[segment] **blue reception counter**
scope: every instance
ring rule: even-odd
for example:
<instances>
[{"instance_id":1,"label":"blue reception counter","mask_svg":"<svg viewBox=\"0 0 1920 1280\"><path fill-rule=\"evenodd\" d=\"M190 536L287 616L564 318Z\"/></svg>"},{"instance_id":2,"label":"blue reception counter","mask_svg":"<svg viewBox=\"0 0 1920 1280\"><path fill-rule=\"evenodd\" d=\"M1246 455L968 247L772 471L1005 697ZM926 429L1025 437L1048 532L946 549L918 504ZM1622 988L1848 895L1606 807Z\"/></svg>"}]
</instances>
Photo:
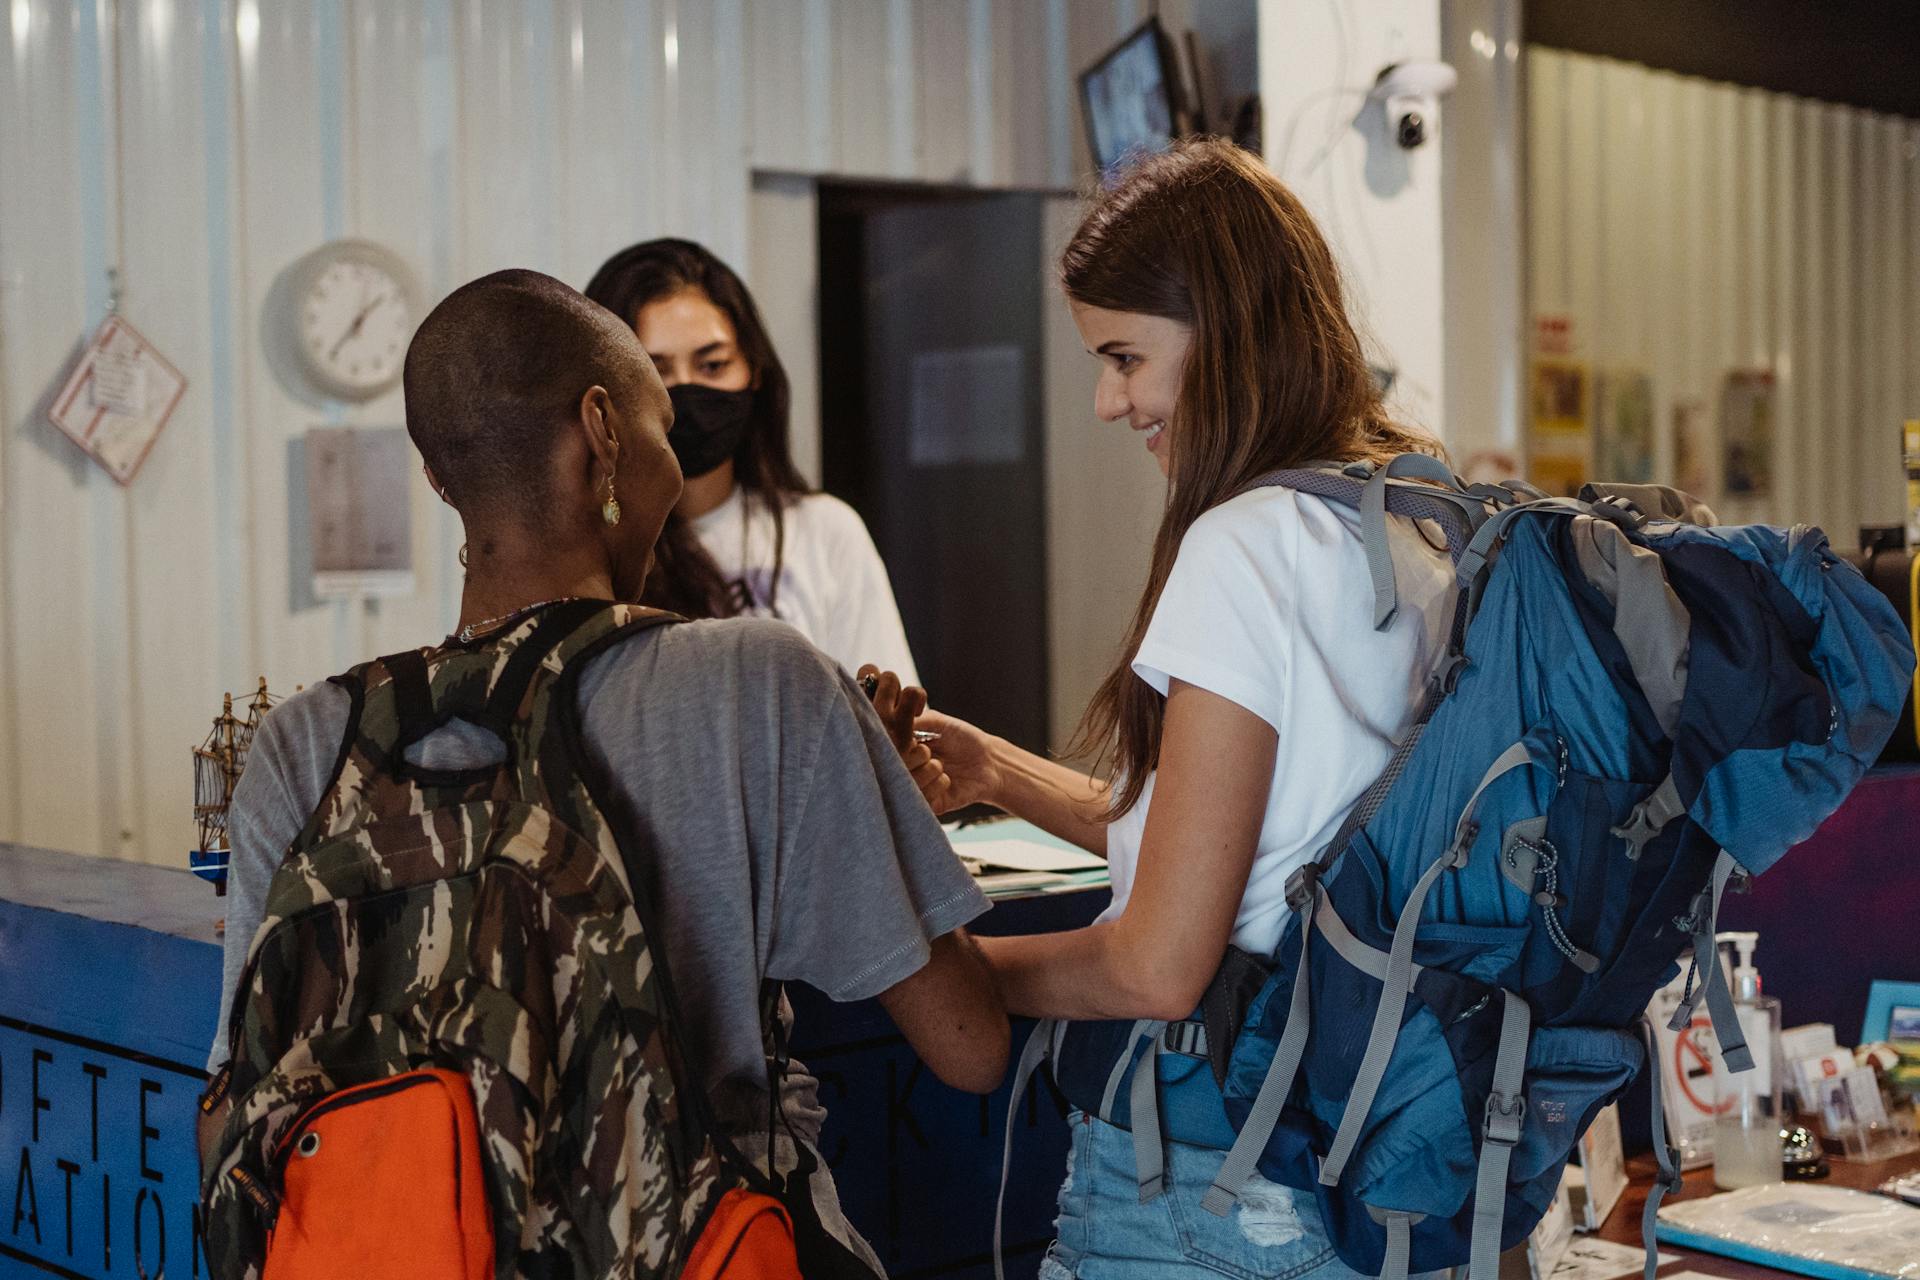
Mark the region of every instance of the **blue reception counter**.
<instances>
[{"instance_id":1,"label":"blue reception counter","mask_svg":"<svg viewBox=\"0 0 1920 1280\"><path fill-rule=\"evenodd\" d=\"M189 873L0 844L0 1277L202 1277L195 1220L194 1116L219 998L221 901ZM998 1179L1007 1090L985 1100L946 1089L918 1062L875 1003L837 1006L810 991L795 989L795 1054L818 1072L830 1117L822 1140L849 1215L868 1235L895 1277L990 1275L991 1203ZM1030 1274L1048 1239L1067 1146L1062 1106L1044 1088L1022 1109L1006 1236L1015 1273ZM1003 902L980 923L982 932L1019 933L1073 927L1091 921L1108 899L1102 890Z\"/></svg>"},{"instance_id":2,"label":"blue reception counter","mask_svg":"<svg viewBox=\"0 0 1920 1280\"><path fill-rule=\"evenodd\" d=\"M216 1013L220 966L217 901L203 882L185 873L0 844L0 1276L183 1277L202 1275L195 1230L197 1167L193 1147L195 1108Z\"/></svg>"}]
</instances>

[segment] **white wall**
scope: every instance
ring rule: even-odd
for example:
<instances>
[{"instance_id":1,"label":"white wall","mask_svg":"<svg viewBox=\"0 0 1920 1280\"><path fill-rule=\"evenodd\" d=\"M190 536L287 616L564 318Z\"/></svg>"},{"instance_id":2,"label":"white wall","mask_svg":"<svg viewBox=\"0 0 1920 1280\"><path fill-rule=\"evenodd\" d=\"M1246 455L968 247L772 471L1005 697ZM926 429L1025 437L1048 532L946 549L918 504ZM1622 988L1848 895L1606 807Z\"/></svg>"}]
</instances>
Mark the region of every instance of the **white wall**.
<instances>
[{"instance_id":1,"label":"white wall","mask_svg":"<svg viewBox=\"0 0 1920 1280\"><path fill-rule=\"evenodd\" d=\"M1335 248L1344 270L1349 309L1368 336L1373 358L1398 370L1392 401L1403 418L1444 434L1445 368L1443 325L1441 145L1432 141L1412 152L1401 151L1385 127L1384 112L1366 104L1366 93L1382 66L1412 58L1440 57L1440 6L1438 0L1330 0L1324 4L1303 4L1295 0L1262 0L1259 15L1259 83L1263 102L1266 161L1304 201Z\"/></svg>"},{"instance_id":2,"label":"white wall","mask_svg":"<svg viewBox=\"0 0 1920 1280\"><path fill-rule=\"evenodd\" d=\"M1528 330L1525 281L1525 129L1520 0L1447 0L1441 11L1443 56L1458 71L1459 85L1447 99L1442 132L1445 409L1447 440L1456 466L1481 478L1504 479L1516 473L1523 454L1524 345Z\"/></svg>"},{"instance_id":3,"label":"white wall","mask_svg":"<svg viewBox=\"0 0 1920 1280\"><path fill-rule=\"evenodd\" d=\"M464 280L507 265L533 266L580 284L608 252L648 235L690 234L747 269L792 365L811 344L811 230L794 190L753 189L753 170L1047 187L1070 185L1085 153L1070 76L1147 13L1135 0L36 0L8 0L0 49L0 838L178 864L189 841L189 756L225 692L265 674L283 690L445 631L456 614L458 524L415 482L416 597L358 607L307 600L303 538L290 528L290 499L301 491L299 439L315 423L398 424L398 392L355 408L310 401L269 369L260 342L263 306L274 281L301 255L335 236L366 236L396 248L436 298ZM44 422L44 403L107 308L107 266L122 268L125 314L185 371L191 387L133 488L122 491ZM1248 6L1165 6L1169 23L1216 24Z\"/></svg>"},{"instance_id":4,"label":"white wall","mask_svg":"<svg viewBox=\"0 0 1920 1280\"><path fill-rule=\"evenodd\" d=\"M1528 50L1530 287L1533 312L1571 316L1580 358L1592 368L1644 368L1653 378L1658 475L1672 476L1674 404L1700 402L1712 424L1722 379L1730 368L1772 368L1779 385L1774 494L1737 503L1725 499L1718 460L1709 469L1706 495L1729 518L1820 524L1839 545L1853 545L1861 522L1898 522L1904 508L1897 437L1902 418L1920 416L1920 122L1665 73L1622 62L1537 48Z\"/></svg>"}]
</instances>

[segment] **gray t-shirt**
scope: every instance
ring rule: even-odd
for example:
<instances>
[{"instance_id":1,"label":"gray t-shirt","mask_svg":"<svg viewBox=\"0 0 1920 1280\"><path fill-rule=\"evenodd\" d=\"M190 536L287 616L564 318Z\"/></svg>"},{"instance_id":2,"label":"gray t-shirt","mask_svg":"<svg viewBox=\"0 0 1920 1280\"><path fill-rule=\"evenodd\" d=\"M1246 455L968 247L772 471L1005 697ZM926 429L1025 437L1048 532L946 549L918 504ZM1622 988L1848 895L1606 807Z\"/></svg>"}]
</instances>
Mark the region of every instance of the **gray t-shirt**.
<instances>
[{"instance_id":1,"label":"gray t-shirt","mask_svg":"<svg viewBox=\"0 0 1920 1280\"><path fill-rule=\"evenodd\" d=\"M692 1052L727 1123L745 1132L766 1129L765 1069L758 1000L763 979L805 981L839 1002L873 997L924 967L933 940L977 917L988 907L919 794L865 697L846 675L783 622L744 619L685 623L648 630L592 659L579 684L585 746L605 766L641 847L625 850L631 877L651 891ZM269 879L327 787L346 726L350 699L338 686L322 683L288 699L264 719L230 810L232 857L221 1020L211 1063L225 1061L227 1003L260 920ZM429 738L417 761L437 769L471 766L498 752L495 739L454 726ZM821 1116L811 1078L797 1071L784 1100L788 1118L809 1142L816 1139Z\"/></svg>"}]
</instances>

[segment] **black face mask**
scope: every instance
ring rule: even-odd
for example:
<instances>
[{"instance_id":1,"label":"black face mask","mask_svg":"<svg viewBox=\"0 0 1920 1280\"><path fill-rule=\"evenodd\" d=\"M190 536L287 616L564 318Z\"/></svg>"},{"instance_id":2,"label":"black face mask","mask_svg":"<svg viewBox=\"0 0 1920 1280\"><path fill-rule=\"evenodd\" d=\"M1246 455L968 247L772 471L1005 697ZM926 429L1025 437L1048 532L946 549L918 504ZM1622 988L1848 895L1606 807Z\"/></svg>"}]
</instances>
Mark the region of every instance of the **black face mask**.
<instances>
[{"instance_id":1,"label":"black face mask","mask_svg":"<svg viewBox=\"0 0 1920 1280\"><path fill-rule=\"evenodd\" d=\"M727 391L687 382L668 389L676 418L668 434L668 442L680 464L683 476L690 479L705 475L732 458L743 437L750 417L754 394L751 390Z\"/></svg>"}]
</instances>

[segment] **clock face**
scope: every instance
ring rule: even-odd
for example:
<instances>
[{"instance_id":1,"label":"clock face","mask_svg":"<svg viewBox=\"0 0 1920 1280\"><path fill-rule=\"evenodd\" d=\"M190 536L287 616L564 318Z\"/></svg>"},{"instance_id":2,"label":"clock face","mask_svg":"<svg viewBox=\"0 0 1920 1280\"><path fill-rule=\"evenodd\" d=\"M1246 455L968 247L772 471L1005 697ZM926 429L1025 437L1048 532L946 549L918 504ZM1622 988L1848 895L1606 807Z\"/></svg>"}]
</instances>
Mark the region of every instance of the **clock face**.
<instances>
[{"instance_id":1,"label":"clock face","mask_svg":"<svg viewBox=\"0 0 1920 1280\"><path fill-rule=\"evenodd\" d=\"M314 381L333 394L349 398L365 398L386 389L398 379L415 323L412 295L399 267L389 267L362 254L329 254L312 269L296 301L299 351Z\"/></svg>"}]
</instances>

